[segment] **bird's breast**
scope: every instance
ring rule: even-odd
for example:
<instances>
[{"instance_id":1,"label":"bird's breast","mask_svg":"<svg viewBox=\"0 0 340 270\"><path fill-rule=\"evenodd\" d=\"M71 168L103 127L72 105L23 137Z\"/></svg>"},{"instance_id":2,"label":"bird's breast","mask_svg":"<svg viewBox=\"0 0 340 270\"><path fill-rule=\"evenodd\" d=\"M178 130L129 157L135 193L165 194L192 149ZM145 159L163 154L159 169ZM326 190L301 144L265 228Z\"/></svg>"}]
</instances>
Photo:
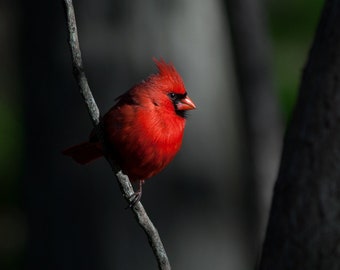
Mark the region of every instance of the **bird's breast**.
<instances>
[{"instance_id":1,"label":"bird's breast","mask_svg":"<svg viewBox=\"0 0 340 270\"><path fill-rule=\"evenodd\" d=\"M185 120L175 115L146 111L148 112L136 112L133 119L127 120L126 117L120 119L125 119L119 125L115 124L117 128L111 131L111 141L114 145L114 148L118 150L120 164L125 172L130 176L131 180L145 180L155 175L165 168L173 159L181 147L185 123Z\"/></svg>"}]
</instances>

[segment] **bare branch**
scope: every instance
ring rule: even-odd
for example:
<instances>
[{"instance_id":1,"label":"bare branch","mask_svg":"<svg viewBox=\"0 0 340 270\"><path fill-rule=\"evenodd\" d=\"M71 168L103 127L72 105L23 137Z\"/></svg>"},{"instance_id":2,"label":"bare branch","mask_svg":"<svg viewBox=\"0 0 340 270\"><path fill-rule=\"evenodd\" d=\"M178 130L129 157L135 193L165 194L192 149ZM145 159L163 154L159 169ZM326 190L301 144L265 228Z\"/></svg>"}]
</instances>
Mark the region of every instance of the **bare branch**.
<instances>
[{"instance_id":1,"label":"bare branch","mask_svg":"<svg viewBox=\"0 0 340 270\"><path fill-rule=\"evenodd\" d=\"M92 121L94 125L99 125L99 110L96 104L91 91L89 87L87 79L84 72L81 54L78 37L77 28L74 10L73 6L72 1L65 0L65 4L66 10L67 20L69 35L69 45L71 50L73 67L73 72L78 84L80 92L86 104Z\"/></svg>"},{"instance_id":2,"label":"bare branch","mask_svg":"<svg viewBox=\"0 0 340 270\"><path fill-rule=\"evenodd\" d=\"M92 122L98 133L98 135L104 147L105 146L100 125L100 113L91 91L84 71L78 37L75 15L72 0L64 0L69 36L69 44L72 56L73 72L79 87L80 92L86 104ZM170 270L171 268L167 255L157 230L149 218L143 206L139 201L131 208L139 224L146 234L157 261L160 270ZM106 158L110 164L115 175L118 181L119 186L124 196L129 203L129 198L135 193L130 182L128 176L124 175L117 164L114 164L111 159Z\"/></svg>"}]
</instances>

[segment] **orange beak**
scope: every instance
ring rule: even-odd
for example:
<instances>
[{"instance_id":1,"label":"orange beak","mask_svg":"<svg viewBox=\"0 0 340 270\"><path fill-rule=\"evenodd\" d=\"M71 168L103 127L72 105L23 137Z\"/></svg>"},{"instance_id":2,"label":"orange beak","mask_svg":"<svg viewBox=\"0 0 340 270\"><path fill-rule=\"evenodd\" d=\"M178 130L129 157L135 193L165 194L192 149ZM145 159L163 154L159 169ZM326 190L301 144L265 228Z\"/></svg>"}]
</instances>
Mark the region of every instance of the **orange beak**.
<instances>
[{"instance_id":1,"label":"orange beak","mask_svg":"<svg viewBox=\"0 0 340 270\"><path fill-rule=\"evenodd\" d=\"M190 110L196 109L196 106L191 99L187 96L185 98L180 100L176 105L177 109L181 111Z\"/></svg>"}]
</instances>

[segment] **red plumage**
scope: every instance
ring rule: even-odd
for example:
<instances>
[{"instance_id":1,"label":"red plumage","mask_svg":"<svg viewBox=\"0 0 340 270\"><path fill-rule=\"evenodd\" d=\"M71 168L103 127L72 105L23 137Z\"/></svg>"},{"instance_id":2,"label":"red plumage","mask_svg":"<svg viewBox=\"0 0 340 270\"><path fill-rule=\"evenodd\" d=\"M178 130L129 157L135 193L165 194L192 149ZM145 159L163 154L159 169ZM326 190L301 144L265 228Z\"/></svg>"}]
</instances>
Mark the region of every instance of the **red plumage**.
<instances>
[{"instance_id":1,"label":"red plumage","mask_svg":"<svg viewBox=\"0 0 340 270\"><path fill-rule=\"evenodd\" d=\"M124 94L117 98L117 103L103 116L102 120L104 135L109 147L108 152L112 159L116 160L121 167L124 173L128 174L131 181L140 181L148 179L163 170L172 160L179 150L181 146L185 124L185 111L195 109L195 105L187 95L183 82L181 77L172 65L166 63L162 60L154 60L158 68L158 73L151 75L145 80L136 85ZM79 163L86 164L102 156L103 154L101 144L92 132L90 137L90 141L76 145L65 150L64 154L70 156Z\"/></svg>"}]
</instances>

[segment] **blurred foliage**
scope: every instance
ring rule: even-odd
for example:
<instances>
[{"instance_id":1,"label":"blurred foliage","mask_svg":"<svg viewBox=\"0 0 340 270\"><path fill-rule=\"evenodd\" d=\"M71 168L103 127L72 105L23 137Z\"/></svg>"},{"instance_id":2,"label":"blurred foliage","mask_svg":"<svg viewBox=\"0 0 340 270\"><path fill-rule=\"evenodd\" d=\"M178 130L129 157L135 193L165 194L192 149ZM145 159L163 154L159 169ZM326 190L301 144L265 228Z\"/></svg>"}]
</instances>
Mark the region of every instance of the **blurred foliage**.
<instances>
[{"instance_id":1,"label":"blurred foliage","mask_svg":"<svg viewBox=\"0 0 340 270\"><path fill-rule=\"evenodd\" d=\"M317 25L324 1L320 0L313 0L309 1L305 0L298 1L290 0L276 0L272 1L268 1L269 29L272 41L273 53L273 67L279 93L280 103L283 114L286 120L289 118L297 96L301 74L308 55L309 50L313 40Z\"/></svg>"},{"instance_id":2,"label":"blurred foliage","mask_svg":"<svg viewBox=\"0 0 340 270\"><path fill-rule=\"evenodd\" d=\"M2 96L0 103L0 191L0 265L0 269L18 269L19 258L24 246L25 233L24 220L21 212L19 209L20 200L19 181L22 171L23 135L23 130L20 118L21 112L18 106L8 105L11 103Z\"/></svg>"},{"instance_id":3,"label":"blurred foliage","mask_svg":"<svg viewBox=\"0 0 340 270\"><path fill-rule=\"evenodd\" d=\"M15 196L17 193L16 187L19 174L21 170L22 144L22 136L23 132L20 118L20 114L18 108L14 106L10 106L6 103L0 101L0 169L1 167L0 174L1 181L0 190L0 204L9 204L17 202L17 197Z\"/></svg>"}]
</instances>

